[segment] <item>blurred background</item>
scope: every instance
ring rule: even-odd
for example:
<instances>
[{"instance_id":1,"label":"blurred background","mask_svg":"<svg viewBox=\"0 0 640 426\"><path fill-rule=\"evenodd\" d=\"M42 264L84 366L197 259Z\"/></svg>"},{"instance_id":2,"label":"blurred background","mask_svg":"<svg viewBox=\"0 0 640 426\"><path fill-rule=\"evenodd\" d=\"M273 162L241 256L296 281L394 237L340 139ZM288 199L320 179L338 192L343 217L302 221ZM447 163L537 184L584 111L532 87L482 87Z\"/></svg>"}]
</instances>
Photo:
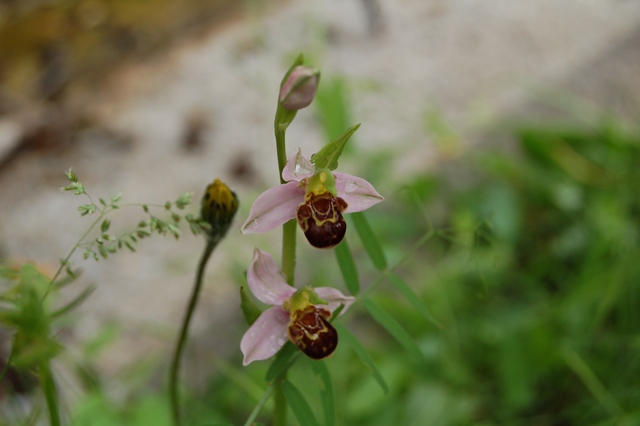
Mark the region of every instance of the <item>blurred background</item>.
<instances>
[{"instance_id":1,"label":"blurred background","mask_svg":"<svg viewBox=\"0 0 640 426\"><path fill-rule=\"evenodd\" d=\"M358 360L346 347L328 361L338 394L338 424L386 425L515 424L529 425L640 424L640 367L638 234L640 154L637 120L640 103L640 3L630 0L542 0L534 2L451 0L204 1L200 0L4 0L0 2L0 257L16 262L30 261L50 275L91 223L75 210L84 201L58 189L67 184L63 173L71 166L94 198L123 193L123 203L163 203L191 190L198 201L207 184L219 176L237 192L241 205L236 225L212 260L184 362L194 422L242 423L261 395L264 365L242 368L239 340L246 327L238 308L238 290L255 245L279 257L280 233L241 236L239 230L255 197L278 180L272 125L280 79L298 53L323 72L317 101L299 114L288 132L289 151L299 146L309 155L352 124L363 123L340 161L341 171L366 177L387 199L368 214L388 258L430 310L430 323L387 283L373 294L419 344L423 357L413 358L360 310L345 321L371 351L391 389L386 396ZM168 359L204 241L185 230L180 240L157 237L139 244L136 253L119 253L99 262L72 259L83 275L59 296L63 302L93 283L97 290L58 330L67 348L55 364L68 410L78 424L168 424L164 388ZM343 285L332 254L299 247L299 285ZM354 233L347 238L358 262L362 288L379 276ZM130 230L145 216L136 209L112 216L114 232ZM2 411L11 426L31 409L8 398ZM409 257L403 254L431 229L433 237ZM290 380L301 383L311 370L302 362ZM0 351L8 352L9 339L4 335ZM313 396L312 382L302 390Z\"/></svg>"}]
</instances>

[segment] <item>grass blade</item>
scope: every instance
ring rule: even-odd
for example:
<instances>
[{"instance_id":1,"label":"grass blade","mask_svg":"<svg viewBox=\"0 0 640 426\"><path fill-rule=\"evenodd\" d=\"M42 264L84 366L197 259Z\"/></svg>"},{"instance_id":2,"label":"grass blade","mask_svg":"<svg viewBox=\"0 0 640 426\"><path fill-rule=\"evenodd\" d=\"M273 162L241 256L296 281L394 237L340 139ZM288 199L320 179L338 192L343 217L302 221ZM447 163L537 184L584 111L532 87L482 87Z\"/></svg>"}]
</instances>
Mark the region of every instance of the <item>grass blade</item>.
<instances>
[{"instance_id":1,"label":"grass blade","mask_svg":"<svg viewBox=\"0 0 640 426\"><path fill-rule=\"evenodd\" d=\"M364 247L376 268L381 271L387 270L387 261L381 245L368 222L363 212L357 212L350 215L357 232Z\"/></svg>"},{"instance_id":2,"label":"grass blade","mask_svg":"<svg viewBox=\"0 0 640 426\"><path fill-rule=\"evenodd\" d=\"M414 307L427 321L433 324L440 329L444 328L431 314L429 310L418 296L401 277L393 273L389 273L389 280L394 286Z\"/></svg>"},{"instance_id":3,"label":"grass blade","mask_svg":"<svg viewBox=\"0 0 640 426\"><path fill-rule=\"evenodd\" d=\"M319 383L320 394L324 412L324 426L335 426L336 417L335 398L331 376L328 367L324 361L316 361L308 359L314 374Z\"/></svg>"},{"instance_id":4,"label":"grass blade","mask_svg":"<svg viewBox=\"0 0 640 426\"><path fill-rule=\"evenodd\" d=\"M275 358L269 367L266 374L265 378L266 382L270 383L272 382L287 370L292 363L293 362L292 358L298 353L298 348L289 341L287 341L281 350L277 354Z\"/></svg>"},{"instance_id":5,"label":"grass blade","mask_svg":"<svg viewBox=\"0 0 640 426\"><path fill-rule=\"evenodd\" d=\"M422 353L413 339L403 327L392 317L377 304L372 299L367 298L363 300L364 306L374 319L394 337L405 349L419 360L423 359Z\"/></svg>"},{"instance_id":6,"label":"grass blade","mask_svg":"<svg viewBox=\"0 0 640 426\"><path fill-rule=\"evenodd\" d=\"M361 361L371 369L372 375L373 377L380 386L386 395L389 391L388 385L375 364L372 358L361 343L359 341L348 329L340 324L336 324L335 327L338 331L341 340L345 341L354 351Z\"/></svg>"},{"instance_id":7,"label":"grass blade","mask_svg":"<svg viewBox=\"0 0 640 426\"><path fill-rule=\"evenodd\" d=\"M358 272L350 250L345 239L341 244L337 245L334 249L339 266L347 289L351 295L356 296L359 292L359 281Z\"/></svg>"},{"instance_id":8,"label":"grass blade","mask_svg":"<svg viewBox=\"0 0 640 426\"><path fill-rule=\"evenodd\" d=\"M290 382L285 380L280 384L282 391L289 406L293 412L301 426L320 426L313 413L308 403L300 391Z\"/></svg>"}]
</instances>

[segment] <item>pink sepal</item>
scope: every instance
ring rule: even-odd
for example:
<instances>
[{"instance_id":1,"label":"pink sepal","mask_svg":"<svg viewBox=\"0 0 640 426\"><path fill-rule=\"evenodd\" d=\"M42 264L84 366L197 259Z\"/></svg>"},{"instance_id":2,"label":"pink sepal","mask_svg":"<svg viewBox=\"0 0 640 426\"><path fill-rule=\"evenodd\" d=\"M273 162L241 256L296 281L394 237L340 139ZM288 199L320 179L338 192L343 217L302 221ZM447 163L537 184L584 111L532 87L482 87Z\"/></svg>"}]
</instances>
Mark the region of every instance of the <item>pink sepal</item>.
<instances>
[{"instance_id":1,"label":"pink sepal","mask_svg":"<svg viewBox=\"0 0 640 426\"><path fill-rule=\"evenodd\" d=\"M332 172L335 177L337 195L342 198L347 202L348 206L345 212L348 213L363 211L384 200L384 199L374 188L369 182L356 176L337 172Z\"/></svg>"},{"instance_id":2,"label":"pink sepal","mask_svg":"<svg viewBox=\"0 0 640 426\"><path fill-rule=\"evenodd\" d=\"M244 335L241 341L241 349L244 356L243 365L245 366L254 361L266 359L276 354L287 341L287 327L289 320L289 313L279 306L275 306L264 311L247 331Z\"/></svg>"},{"instance_id":3,"label":"pink sepal","mask_svg":"<svg viewBox=\"0 0 640 426\"><path fill-rule=\"evenodd\" d=\"M276 186L269 189L262 193L255 201L251 207L249 217L241 228L243 234L267 232L295 218L297 206L303 201L305 192L304 188L299 188L297 182L293 181L285 184Z\"/></svg>"},{"instance_id":4,"label":"pink sepal","mask_svg":"<svg viewBox=\"0 0 640 426\"><path fill-rule=\"evenodd\" d=\"M247 272L247 281L251 291L256 298L265 304L274 305L282 305L297 290L287 284L277 265L271 255L255 248L253 260Z\"/></svg>"}]
</instances>

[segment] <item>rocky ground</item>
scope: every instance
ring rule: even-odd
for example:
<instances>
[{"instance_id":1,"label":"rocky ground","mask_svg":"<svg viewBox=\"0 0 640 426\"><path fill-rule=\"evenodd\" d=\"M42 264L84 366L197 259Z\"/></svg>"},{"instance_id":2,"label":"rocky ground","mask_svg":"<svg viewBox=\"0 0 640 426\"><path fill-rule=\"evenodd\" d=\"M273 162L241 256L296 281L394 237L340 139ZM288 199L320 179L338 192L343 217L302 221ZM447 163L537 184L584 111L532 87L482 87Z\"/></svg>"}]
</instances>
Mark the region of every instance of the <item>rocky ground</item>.
<instances>
[{"instance_id":1,"label":"rocky ground","mask_svg":"<svg viewBox=\"0 0 640 426\"><path fill-rule=\"evenodd\" d=\"M239 347L219 343L234 341L242 330L235 282L250 260L254 245L278 247L277 234L242 237L238 230L256 194L278 181L272 127L277 86L292 57L303 51L323 72L323 82L338 76L348 82L353 120L362 124L355 141L358 150L376 152L390 149L401 154L388 165L388 175L394 178L434 168L469 150L482 148L474 143L516 112L523 117L540 102L565 106L574 94L586 100L569 107L585 116L607 110L634 119L640 100L640 3L630 0L542 0L534 2L451 0L329 0L322 2L289 1L267 9L246 10L243 16L144 61L122 66L92 90L77 90L64 105L43 103L22 108L0 117L0 246L4 256L14 260L32 260L51 272L89 224L90 218L79 218L75 207L82 202L57 189L66 184L63 171L72 166L91 194L99 198L122 191L125 202L163 203L191 190L199 197L207 183L217 177L230 182L243 203L235 227L209 267L206 285L192 332L202 353L218 355L238 354ZM92 282L97 290L81 308L68 335L69 342L84 342L109 322L117 323L123 332L98 362L105 375L111 375L144 356L166 356L189 293L202 240L186 234L179 240L157 237L141 244L135 254L118 254L104 262L74 260L84 271L81 280L68 289L65 298ZM324 142L313 109L301 112L289 133L289 144L312 153ZM135 211L112 217L121 230L134 225L143 217ZM427 123L434 113L452 132L446 141ZM16 141L31 141L28 149L16 152ZM230 265L237 275L220 271ZM65 143L55 143L62 134Z\"/></svg>"}]
</instances>

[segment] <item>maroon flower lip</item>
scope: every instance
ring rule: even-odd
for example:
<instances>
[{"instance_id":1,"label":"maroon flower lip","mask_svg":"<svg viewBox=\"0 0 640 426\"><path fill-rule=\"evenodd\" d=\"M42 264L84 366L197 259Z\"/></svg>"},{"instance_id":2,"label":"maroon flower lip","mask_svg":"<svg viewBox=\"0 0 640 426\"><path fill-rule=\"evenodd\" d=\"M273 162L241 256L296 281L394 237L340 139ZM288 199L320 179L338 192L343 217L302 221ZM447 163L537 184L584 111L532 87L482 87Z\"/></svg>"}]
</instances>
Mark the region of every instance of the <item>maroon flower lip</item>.
<instances>
[{"instance_id":1,"label":"maroon flower lip","mask_svg":"<svg viewBox=\"0 0 640 426\"><path fill-rule=\"evenodd\" d=\"M311 358L317 360L325 358L331 355L336 349L338 342L338 335L336 329L330 324L329 320L331 313L327 310L311 305L300 311L293 312L287 331L289 338L301 351Z\"/></svg>"},{"instance_id":2,"label":"maroon flower lip","mask_svg":"<svg viewBox=\"0 0 640 426\"><path fill-rule=\"evenodd\" d=\"M347 225L343 217L342 213L348 206L345 200L339 197L335 197L331 194L327 192L319 195L309 194L308 199L303 203L299 205L296 211L297 221L309 243L316 248L329 249L339 244L343 239L346 233Z\"/></svg>"}]
</instances>

